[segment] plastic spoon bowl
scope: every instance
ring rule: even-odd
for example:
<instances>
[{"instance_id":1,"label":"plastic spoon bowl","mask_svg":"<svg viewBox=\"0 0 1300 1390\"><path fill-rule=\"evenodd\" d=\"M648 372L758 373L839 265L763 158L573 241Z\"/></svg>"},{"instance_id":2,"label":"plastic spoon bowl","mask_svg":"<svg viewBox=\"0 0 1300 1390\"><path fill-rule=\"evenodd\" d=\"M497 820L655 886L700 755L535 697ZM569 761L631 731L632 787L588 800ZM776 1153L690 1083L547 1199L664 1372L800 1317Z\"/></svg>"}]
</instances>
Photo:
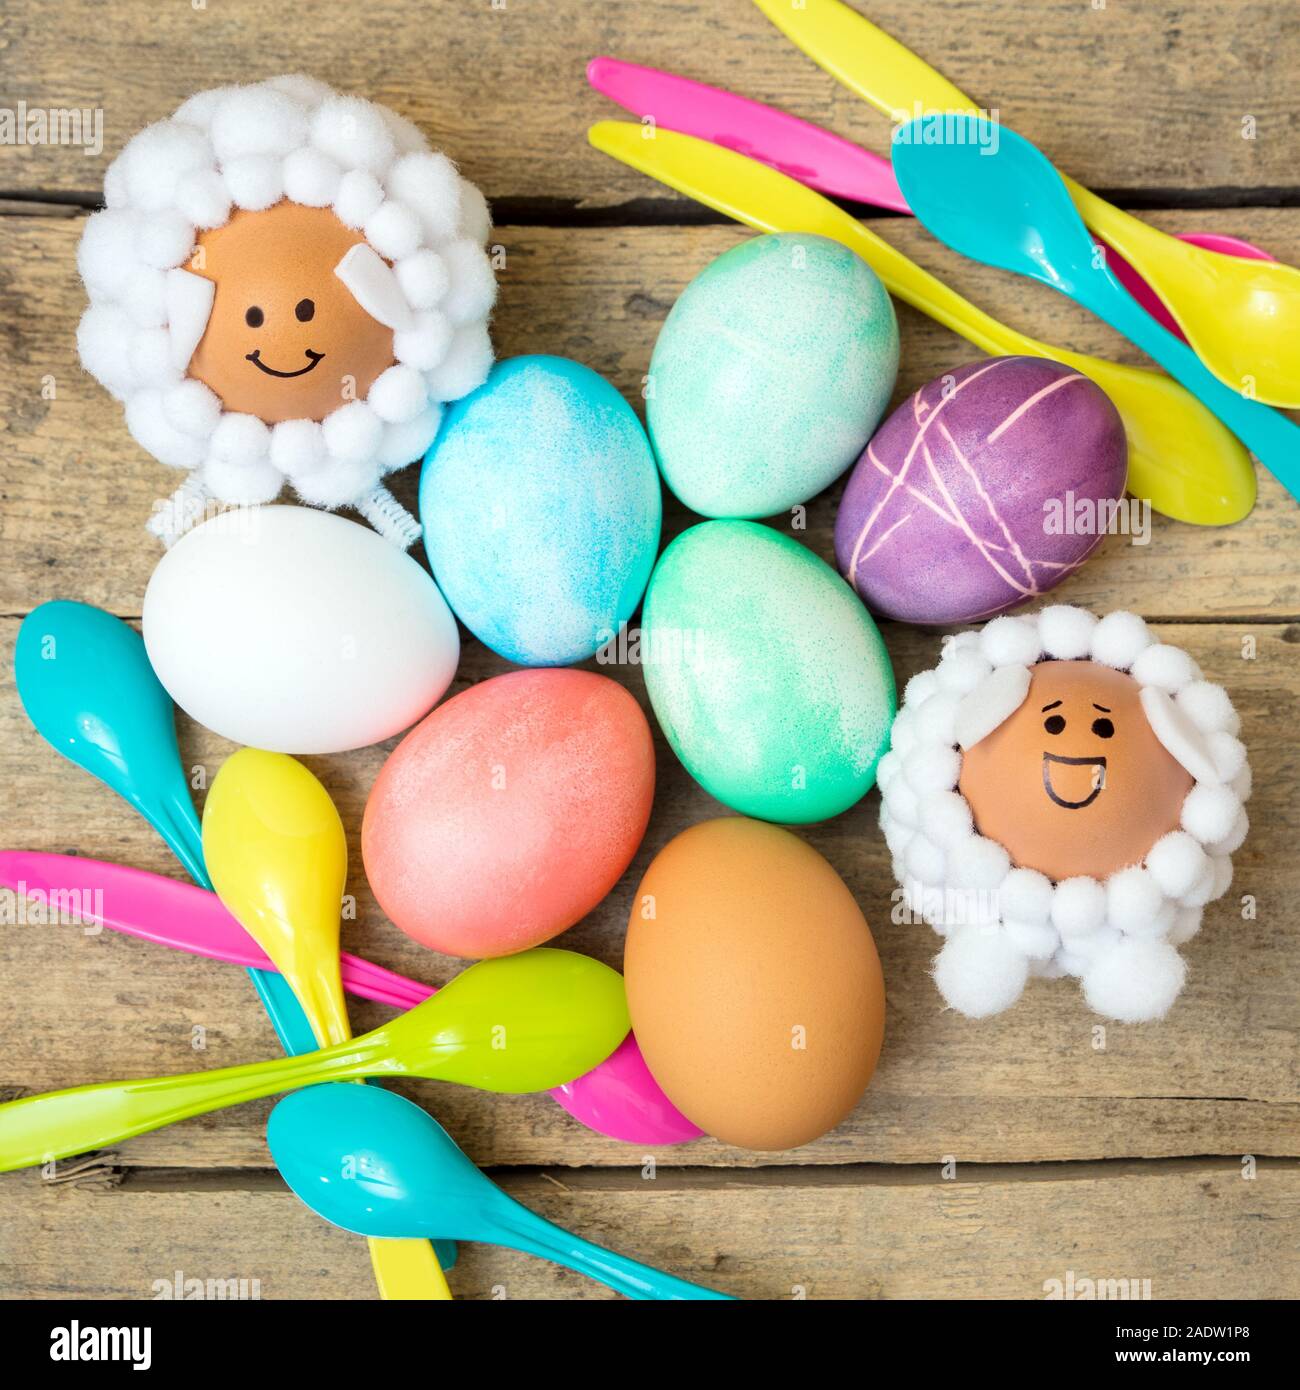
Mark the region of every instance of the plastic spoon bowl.
<instances>
[{"instance_id":1,"label":"plastic spoon bowl","mask_svg":"<svg viewBox=\"0 0 1300 1390\"><path fill-rule=\"evenodd\" d=\"M352 1037L340 977L339 917L347 876L347 845L342 821L327 791L305 766L285 754L243 748L225 762L211 785L203 814L203 852L217 895L248 932L266 951L292 989L322 1046L343 1044ZM391 1241L369 1238L369 1247L376 1280L384 1299L449 1300L452 1293L428 1241ZM397 1098L379 1091L378 1118L382 1135L385 1108Z\"/></svg>"},{"instance_id":2,"label":"plastic spoon bowl","mask_svg":"<svg viewBox=\"0 0 1300 1390\"><path fill-rule=\"evenodd\" d=\"M1195 394L1245 443L1295 497L1300 486L1300 427L1274 409L1240 395L1210 373L1194 352L1145 314L1093 251L1091 238L1059 174L1035 146L1021 136L974 116L944 117L944 142L928 144L923 137L929 117L920 117L897 132L894 161L900 183L920 220L942 241L971 258L1036 279L1080 303L1143 349Z\"/></svg>"},{"instance_id":3,"label":"plastic spoon bowl","mask_svg":"<svg viewBox=\"0 0 1300 1390\"><path fill-rule=\"evenodd\" d=\"M196 1115L320 1082L406 1075L446 1081L501 1093L528 1093L561 1084L598 1065L627 1035L629 1023L622 977L603 963L567 951L539 947L517 955L479 962L462 972L435 997L362 1037L300 1056L183 1075L95 1084L22 1098L0 1105L0 1172L105 1147Z\"/></svg>"},{"instance_id":4,"label":"plastic spoon bowl","mask_svg":"<svg viewBox=\"0 0 1300 1390\"><path fill-rule=\"evenodd\" d=\"M1100 360L1036 341L1000 323L915 264L823 196L759 162L716 145L669 131L658 131L653 139L643 139L640 126L605 120L588 131L591 145L710 207L765 232L792 231L824 235L853 249L873 268L891 292L991 355L1029 354L1057 360L1087 375L1106 391L1123 418L1129 445L1129 490L1166 515L1199 524L1230 524L1247 515L1256 501L1255 473L1247 452L1229 430L1190 393L1161 373Z\"/></svg>"},{"instance_id":5,"label":"plastic spoon bowl","mask_svg":"<svg viewBox=\"0 0 1300 1390\"><path fill-rule=\"evenodd\" d=\"M299 1197L326 1220L356 1233L392 1237L424 1235L436 1230L460 1239L492 1243L538 1255L585 1274L634 1299L717 1300L727 1296L687 1282L587 1242L524 1208L477 1169L440 1125L421 1108L402 1099L400 1111L380 1105L375 1095L354 1087L322 1086L284 1098L271 1113L267 1141L283 1176Z\"/></svg>"},{"instance_id":6,"label":"plastic spoon bowl","mask_svg":"<svg viewBox=\"0 0 1300 1390\"><path fill-rule=\"evenodd\" d=\"M274 969L273 962L211 892L147 871L81 857L30 851L0 851L0 884L51 903L64 903L80 923L103 927L178 950L254 968ZM703 1133L674 1107L647 1069L634 1035L630 1034L612 1054L591 1071L550 1091L551 1098L592 1130L624 1142L647 1146L671 1145L699 1138ZM434 995L434 988L345 952L341 954L342 982L348 992L404 1011Z\"/></svg>"}]
</instances>

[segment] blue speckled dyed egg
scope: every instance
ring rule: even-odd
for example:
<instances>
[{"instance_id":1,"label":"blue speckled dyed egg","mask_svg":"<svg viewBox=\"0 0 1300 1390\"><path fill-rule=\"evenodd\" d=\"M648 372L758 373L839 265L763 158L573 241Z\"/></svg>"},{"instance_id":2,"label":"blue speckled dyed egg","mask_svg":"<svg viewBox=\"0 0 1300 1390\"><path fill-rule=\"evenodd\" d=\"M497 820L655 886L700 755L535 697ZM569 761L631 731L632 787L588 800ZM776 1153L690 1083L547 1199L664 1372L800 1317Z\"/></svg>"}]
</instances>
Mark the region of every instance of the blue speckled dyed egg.
<instances>
[{"instance_id":1,"label":"blue speckled dyed egg","mask_svg":"<svg viewBox=\"0 0 1300 1390\"><path fill-rule=\"evenodd\" d=\"M785 233L754 238L721 255L686 288L666 320L653 353L647 393L647 426L666 482L680 500L699 514L717 518L760 518L783 511L816 495L851 465L875 429L890 399L899 363L899 336L892 302L877 276L858 255L836 242L815 235Z\"/></svg>"},{"instance_id":2,"label":"blue speckled dyed egg","mask_svg":"<svg viewBox=\"0 0 1300 1390\"><path fill-rule=\"evenodd\" d=\"M418 494L426 550L437 582L457 616L486 645L509 660L528 666L561 666L589 658L631 616L643 594L658 548L662 507L659 478L646 435L634 411L613 386L583 364L552 356L523 356L499 362L481 387L453 405L425 459Z\"/></svg>"}]
</instances>

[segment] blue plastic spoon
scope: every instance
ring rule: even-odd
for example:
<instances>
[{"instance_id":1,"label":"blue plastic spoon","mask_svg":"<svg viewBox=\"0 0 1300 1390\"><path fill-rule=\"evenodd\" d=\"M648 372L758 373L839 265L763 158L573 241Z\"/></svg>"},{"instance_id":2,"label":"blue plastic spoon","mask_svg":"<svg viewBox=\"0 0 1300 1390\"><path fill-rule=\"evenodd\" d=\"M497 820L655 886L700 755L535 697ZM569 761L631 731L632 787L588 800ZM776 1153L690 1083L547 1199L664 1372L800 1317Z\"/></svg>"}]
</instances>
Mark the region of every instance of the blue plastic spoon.
<instances>
[{"instance_id":1,"label":"blue plastic spoon","mask_svg":"<svg viewBox=\"0 0 1300 1390\"><path fill-rule=\"evenodd\" d=\"M52 747L112 789L155 828L195 882L211 890L202 850L201 827L189 793L176 740L173 703L150 665L141 636L120 619L88 604L59 600L40 605L25 618L18 632L14 660L17 691L32 725ZM292 1055L315 1051L319 1045L291 989L278 972L247 970L286 1052ZM436 1242L436 1253L444 1270L455 1263L455 1244Z\"/></svg>"},{"instance_id":2,"label":"blue plastic spoon","mask_svg":"<svg viewBox=\"0 0 1300 1390\"><path fill-rule=\"evenodd\" d=\"M441 1126L420 1107L391 1092L329 1082L287 1096L277 1104L268 1121L268 1143L279 1170L298 1197L324 1219L356 1234L395 1238L426 1236L436 1231L451 1238L500 1245L543 1257L586 1275L631 1298L641 1300L724 1300L730 1297L677 1278L590 1243L541 1218L506 1194L470 1161Z\"/></svg>"},{"instance_id":3,"label":"blue plastic spoon","mask_svg":"<svg viewBox=\"0 0 1300 1390\"><path fill-rule=\"evenodd\" d=\"M1193 350L1150 317L1126 291L1100 255L1056 169L1032 143L1010 130L974 116L937 113L918 117L895 131L892 159L899 185L916 215L937 238L973 260L1035 278L1083 305L1145 351L1219 417L1296 498L1300 485L1300 428L1281 413L1226 386L1204 366Z\"/></svg>"}]
</instances>

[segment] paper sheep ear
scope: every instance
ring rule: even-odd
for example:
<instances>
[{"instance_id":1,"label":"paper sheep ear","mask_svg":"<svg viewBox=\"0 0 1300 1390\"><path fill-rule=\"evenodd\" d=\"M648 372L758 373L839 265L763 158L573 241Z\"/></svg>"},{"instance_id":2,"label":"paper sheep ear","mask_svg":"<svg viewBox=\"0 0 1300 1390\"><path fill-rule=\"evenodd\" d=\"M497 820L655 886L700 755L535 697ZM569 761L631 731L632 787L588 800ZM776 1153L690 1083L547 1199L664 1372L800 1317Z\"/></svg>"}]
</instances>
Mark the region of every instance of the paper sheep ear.
<instances>
[{"instance_id":1,"label":"paper sheep ear","mask_svg":"<svg viewBox=\"0 0 1300 1390\"><path fill-rule=\"evenodd\" d=\"M364 311L377 321L395 332L406 331L413 323L412 311L390 266L367 243L358 243L351 247L333 271Z\"/></svg>"},{"instance_id":2,"label":"paper sheep ear","mask_svg":"<svg viewBox=\"0 0 1300 1390\"><path fill-rule=\"evenodd\" d=\"M1162 746L1196 781L1216 784L1221 781L1214 759L1204 735L1167 693L1154 687L1146 686L1141 690L1140 700L1149 725Z\"/></svg>"},{"instance_id":3,"label":"paper sheep ear","mask_svg":"<svg viewBox=\"0 0 1300 1390\"><path fill-rule=\"evenodd\" d=\"M1024 665L1008 665L995 669L961 700L955 716L954 731L957 743L964 751L983 740L1016 711L1024 701L1030 685L1030 671Z\"/></svg>"},{"instance_id":4,"label":"paper sheep ear","mask_svg":"<svg viewBox=\"0 0 1300 1390\"><path fill-rule=\"evenodd\" d=\"M172 364L180 370L185 371L207 327L215 295L215 282L178 267L166 272L165 300Z\"/></svg>"}]
</instances>

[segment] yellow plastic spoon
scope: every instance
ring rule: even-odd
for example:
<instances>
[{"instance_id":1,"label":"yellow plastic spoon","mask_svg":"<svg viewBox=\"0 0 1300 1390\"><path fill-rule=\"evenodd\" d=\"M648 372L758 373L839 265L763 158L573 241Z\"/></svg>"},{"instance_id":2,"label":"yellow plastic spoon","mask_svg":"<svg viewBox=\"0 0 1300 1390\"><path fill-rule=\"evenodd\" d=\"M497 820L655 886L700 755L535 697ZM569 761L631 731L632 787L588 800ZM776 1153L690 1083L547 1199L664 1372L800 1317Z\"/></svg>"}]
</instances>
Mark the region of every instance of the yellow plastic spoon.
<instances>
[{"instance_id":1,"label":"yellow plastic spoon","mask_svg":"<svg viewBox=\"0 0 1300 1390\"><path fill-rule=\"evenodd\" d=\"M1112 205L1062 173L1062 177L1085 224L1126 257L1164 301L1194 350L1213 374L1242 394L1275 406L1300 407L1300 270L1279 263L1244 260L1186 244ZM984 114L973 101L906 47L839 0L753 0L760 10L819 66L895 122L905 122L926 111Z\"/></svg>"},{"instance_id":2,"label":"yellow plastic spoon","mask_svg":"<svg viewBox=\"0 0 1300 1390\"><path fill-rule=\"evenodd\" d=\"M763 164L721 146L659 128L647 139L645 126L605 120L590 127L591 145L710 207L764 232L785 231L813 233L839 241L865 259L892 293L992 355L1037 355L1071 365L1105 390L1122 416L1129 442L1129 491L1165 515L1197 524L1218 525L1234 523L1250 512L1256 496L1255 472L1247 451L1230 431L1190 393L1162 373L1093 358L1039 342L1000 323L904 256L822 195Z\"/></svg>"},{"instance_id":3,"label":"yellow plastic spoon","mask_svg":"<svg viewBox=\"0 0 1300 1390\"><path fill-rule=\"evenodd\" d=\"M209 874L224 905L266 952L294 992L321 1047L347 1042L352 1036L342 989L339 953L339 919L347 872L346 838L339 815L327 791L305 766L285 754L243 748L226 761L213 781L203 813L203 848ZM430 1241L369 1238L368 1242L375 1278L384 1300L446 1300L453 1297Z\"/></svg>"}]
</instances>

